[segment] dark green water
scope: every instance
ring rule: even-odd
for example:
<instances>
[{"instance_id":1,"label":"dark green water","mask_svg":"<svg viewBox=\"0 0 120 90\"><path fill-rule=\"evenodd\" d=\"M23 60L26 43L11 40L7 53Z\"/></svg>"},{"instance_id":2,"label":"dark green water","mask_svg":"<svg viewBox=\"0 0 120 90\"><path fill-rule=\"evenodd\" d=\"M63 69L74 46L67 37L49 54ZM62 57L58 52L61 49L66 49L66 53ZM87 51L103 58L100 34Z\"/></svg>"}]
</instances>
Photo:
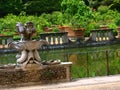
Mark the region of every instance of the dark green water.
<instances>
[{"instance_id":1,"label":"dark green water","mask_svg":"<svg viewBox=\"0 0 120 90\"><path fill-rule=\"evenodd\" d=\"M103 76L107 75L120 74L120 44L116 44L116 45L103 46L95 47L76 48L72 49L67 49L53 50L55 49L48 51L50 50L44 51L40 51L39 53L43 61L44 60L54 60L59 59L64 62L70 61L73 62L72 69L72 77L75 78L91 77L98 76ZM16 63L16 57L15 59L16 53L11 53L9 54L0 54L0 64ZM107 54L106 52L107 50ZM107 55L109 56L106 56Z\"/></svg>"}]
</instances>

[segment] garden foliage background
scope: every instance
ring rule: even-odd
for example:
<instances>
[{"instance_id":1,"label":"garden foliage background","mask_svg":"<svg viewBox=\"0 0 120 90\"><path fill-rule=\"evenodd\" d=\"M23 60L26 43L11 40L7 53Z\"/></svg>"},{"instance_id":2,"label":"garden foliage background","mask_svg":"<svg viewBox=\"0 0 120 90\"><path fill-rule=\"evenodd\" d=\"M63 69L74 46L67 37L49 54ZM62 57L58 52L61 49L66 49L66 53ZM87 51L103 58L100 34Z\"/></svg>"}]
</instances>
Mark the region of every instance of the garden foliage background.
<instances>
[{"instance_id":1,"label":"garden foliage background","mask_svg":"<svg viewBox=\"0 0 120 90\"><path fill-rule=\"evenodd\" d=\"M90 31L94 29L96 29L100 27L100 25L104 25L114 29L114 34L118 33L117 32L117 27L120 26L120 0L0 0L0 34L9 35L15 34L15 26L17 22L27 23L25 22L30 21L34 22L36 29L37 27L38 35L43 32L43 28L45 27L62 26L69 26L73 27L74 24L79 26L83 24L86 31L86 36L89 36ZM102 49L97 47L98 49L97 51L96 47L93 53L92 53L87 50L87 52L86 53L82 52L75 54L76 50L72 50L73 53L69 53L67 54L65 53L70 52L72 51L63 52L58 51L54 53L52 51L48 53L48 51L42 52L40 54L42 53L42 58L44 55L44 59L47 60L47 58L53 58L57 57L62 58L59 60L66 60L66 57L67 59L69 55L79 55L76 57L76 62L74 62L76 66L72 66L72 70L73 78L84 77L89 76L93 76L108 75L108 73L106 73L108 68L110 68L110 72L108 69L110 75L115 74L119 74L120 72L119 64L120 62L120 58L119 54L120 50L112 50L108 51L109 57L109 67L107 67L106 50L107 49L102 50ZM8 58L12 56L8 56L1 54L2 60L2 61L6 63L6 60L11 59L15 58L14 57L16 54L10 58ZM108 47L107 50L112 48L112 49L116 47L117 46L113 47ZM15 39L20 37L14 36L14 37ZM75 13L71 13L72 10ZM53 53L52 56L50 53ZM82 51L80 50L82 49L78 50L78 51ZM85 50L84 47L83 50ZM82 14L80 13L83 12ZM56 31L58 30L53 30Z\"/></svg>"},{"instance_id":2,"label":"garden foliage background","mask_svg":"<svg viewBox=\"0 0 120 90\"><path fill-rule=\"evenodd\" d=\"M38 33L42 33L44 27L51 27L55 25L61 26L65 26L65 25L69 26L74 27L73 25L75 24L79 26L82 25L84 25L86 30L86 36L89 36L89 34L91 30L99 28L100 25L106 25L110 28L113 28L114 30L114 34L118 33L117 32L117 26L119 26L120 24L120 0L78 0L36 0L0 0L0 32L1 34L10 35L15 33L15 26L17 22L27 23L25 22L30 21L34 22L36 27L38 31ZM71 17L70 14L71 12L68 11L72 9L77 12L75 12ZM72 16L72 20L70 20L71 18ZM58 30L54 30L52 31L56 31ZM83 12L83 14L80 13ZM68 16L70 17L65 17ZM6 32L9 31L11 32ZM64 2L64 6L63 4Z\"/></svg>"},{"instance_id":3,"label":"garden foliage background","mask_svg":"<svg viewBox=\"0 0 120 90\"><path fill-rule=\"evenodd\" d=\"M0 0L0 15L1 17L8 14L8 13L12 13L16 15L17 15L21 14L19 13L23 11L30 15L39 15L43 13L43 12L50 13L53 11L60 11L60 7L61 8L60 4L62 0L57 0L57 2L56 4L56 0Z\"/></svg>"}]
</instances>

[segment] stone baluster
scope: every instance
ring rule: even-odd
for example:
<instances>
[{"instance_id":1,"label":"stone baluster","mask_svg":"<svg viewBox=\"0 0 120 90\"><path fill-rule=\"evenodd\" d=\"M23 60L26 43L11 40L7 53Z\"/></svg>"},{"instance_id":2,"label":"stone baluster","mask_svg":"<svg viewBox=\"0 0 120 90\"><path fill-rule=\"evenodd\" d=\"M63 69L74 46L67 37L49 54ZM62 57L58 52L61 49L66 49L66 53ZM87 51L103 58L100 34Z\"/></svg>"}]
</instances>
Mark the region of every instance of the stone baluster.
<instances>
[{"instance_id":1,"label":"stone baluster","mask_svg":"<svg viewBox=\"0 0 120 90\"><path fill-rule=\"evenodd\" d=\"M96 41L98 41L98 33L96 31L95 34L96 32L95 37Z\"/></svg>"},{"instance_id":2,"label":"stone baluster","mask_svg":"<svg viewBox=\"0 0 120 90\"><path fill-rule=\"evenodd\" d=\"M104 32L104 41L107 41L108 39L108 33L106 32Z\"/></svg>"},{"instance_id":3,"label":"stone baluster","mask_svg":"<svg viewBox=\"0 0 120 90\"><path fill-rule=\"evenodd\" d=\"M13 37L9 37L7 40L7 44L13 41Z\"/></svg>"},{"instance_id":4,"label":"stone baluster","mask_svg":"<svg viewBox=\"0 0 120 90\"><path fill-rule=\"evenodd\" d=\"M44 34L40 34L40 38L46 40L46 35Z\"/></svg>"},{"instance_id":5,"label":"stone baluster","mask_svg":"<svg viewBox=\"0 0 120 90\"><path fill-rule=\"evenodd\" d=\"M93 34L94 36L93 35L93 40L98 41L97 32L93 32L95 33Z\"/></svg>"},{"instance_id":6,"label":"stone baluster","mask_svg":"<svg viewBox=\"0 0 120 90\"><path fill-rule=\"evenodd\" d=\"M51 37L53 38L53 45L55 45L55 36Z\"/></svg>"},{"instance_id":7,"label":"stone baluster","mask_svg":"<svg viewBox=\"0 0 120 90\"><path fill-rule=\"evenodd\" d=\"M99 41L102 41L102 31L99 31Z\"/></svg>"},{"instance_id":8,"label":"stone baluster","mask_svg":"<svg viewBox=\"0 0 120 90\"><path fill-rule=\"evenodd\" d=\"M63 38L65 41L65 43L68 43L69 41L67 34L69 34L65 32L63 36Z\"/></svg>"},{"instance_id":9,"label":"stone baluster","mask_svg":"<svg viewBox=\"0 0 120 90\"><path fill-rule=\"evenodd\" d=\"M2 45L2 38L0 38L0 45Z\"/></svg>"},{"instance_id":10,"label":"stone baluster","mask_svg":"<svg viewBox=\"0 0 120 90\"><path fill-rule=\"evenodd\" d=\"M104 41L104 32L101 32L101 41Z\"/></svg>"},{"instance_id":11,"label":"stone baluster","mask_svg":"<svg viewBox=\"0 0 120 90\"><path fill-rule=\"evenodd\" d=\"M109 32L105 32L105 41L108 41L109 40L108 33Z\"/></svg>"},{"instance_id":12,"label":"stone baluster","mask_svg":"<svg viewBox=\"0 0 120 90\"><path fill-rule=\"evenodd\" d=\"M6 40L4 39L2 39L2 44L3 48L5 48Z\"/></svg>"},{"instance_id":13,"label":"stone baluster","mask_svg":"<svg viewBox=\"0 0 120 90\"><path fill-rule=\"evenodd\" d=\"M60 44L63 44L63 40L61 36L60 39Z\"/></svg>"},{"instance_id":14,"label":"stone baluster","mask_svg":"<svg viewBox=\"0 0 120 90\"><path fill-rule=\"evenodd\" d=\"M96 37L95 32L91 32L90 35L92 41L96 41Z\"/></svg>"},{"instance_id":15,"label":"stone baluster","mask_svg":"<svg viewBox=\"0 0 120 90\"><path fill-rule=\"evenodd\" d=\"M102 32L101 35L101 41L104 41L104 32Z\"/></svg>"},{"instance_id":16,"label":"stone baluster","mask_svg":"<svg viewBox=\"0 0 120 90\"><path fill-rule=\"evenodd\" d=\"M100 42L101 40L100 30L98 33L98 38Z\"/></svg>"},{"instance_id":17,"label":"stone baluster","mask_svg":"<svg viewBox=\"0 0 120 90\"><path fill-rule=\"evenodd\" d=\"M105 32L104 33L105 40L103 41L108 41L109 40L108 36L108 32L107 31Z\"/></svg>"},{"instance_id":18,"label":"stone baluster","mask_svg":"<svg viewBox=\"0 0 120 90\"><path fill-rule=\"evenodd\" d=\"M60 36L58 36L58 44L60 44Z\"/></svg>"},{"instance_id":19,"label":"stone baluster","mask_svg":"<svg viewBox=\"0 0 120 90\"><path fill-rule=\"evenodd\" d=\"M48 42L51 46L52 39L51 41L51 36L48 36Z\"/></svg>"},{"instance_id":20,"label":"stone baluster","mask_svg":"<svg viewBox=\"0 0 120 90\"><path fill-rule=\"evenodd\" d=\"M110 39L109 35L109 31L105 32L107 33L107 38L106 36L108 42Z\"/></svg>"},{"instance_id":21,"label":"stone baluster","mask_svg":"<svg viewBox=\"0 0 120 90\"><path fill-rule=\"evenodd\" d=\"M45 39L48 43L48 37L46 35Z\"/></svg>"},{"instance_id":22,"label":"stone baluster","mask_svg":"<svg viewBox=\"0 0 120 90\"><path fill-rule=\"evenodd\" d=\"M62 45L63 44L66 42L64 36L60 37L62 38L62 43L63 41Z\"/></svg>"},{"instance_id":23,"label":"stone baluster","mask_svg":"<svg viewBox=\"0 0 120 90\"><path fill-rule=\"evenodd\" d=\"M108 35L111 41L112 40L115 38L112 31L109 31Z\"/></svg>"},{"instance_id":24,"label":"stone baluster","mask_svg":"<svg viewBox=\"0 0 120 90\"><path fill-rule=\"evenodd\" d=\"M54 45L57 45L58 44L58 40L56 35L55 37L54 35L55 41Z\"/></svg>"},{"instance_id":25,"label":"stone baluster","mask_svg":"<svg viewBox=\"0 0 120 90\"><path fill-rule=\"evenodd\" d=\"M96 41L96 39L97 35L96 37L97 32L92 32L91 36L92 40L92 41Z\"/></svg>"}]
</instances>

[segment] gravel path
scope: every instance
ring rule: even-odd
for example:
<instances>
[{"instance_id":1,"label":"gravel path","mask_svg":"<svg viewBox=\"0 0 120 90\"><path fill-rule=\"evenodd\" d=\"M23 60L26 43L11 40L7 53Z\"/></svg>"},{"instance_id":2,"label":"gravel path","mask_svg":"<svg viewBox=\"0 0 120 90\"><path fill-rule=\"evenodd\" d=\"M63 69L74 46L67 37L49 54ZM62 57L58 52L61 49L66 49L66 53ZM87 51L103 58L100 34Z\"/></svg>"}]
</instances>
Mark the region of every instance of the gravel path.
<instances>
[{"instance_id":1,"label":"gravel path","mask_svg":"<svg viewBox=\"0 0 120 90\"><path fill-rule=\"evenodd\" d=\"M0 88L0 90L120 90L120 75L115 75L113 76L98 77L92 78L87 78L75 80L71 82L61 83L57 84L43 85L38 85L28 86L22 87L6 88Z\"/></svg>"}]
</instances>

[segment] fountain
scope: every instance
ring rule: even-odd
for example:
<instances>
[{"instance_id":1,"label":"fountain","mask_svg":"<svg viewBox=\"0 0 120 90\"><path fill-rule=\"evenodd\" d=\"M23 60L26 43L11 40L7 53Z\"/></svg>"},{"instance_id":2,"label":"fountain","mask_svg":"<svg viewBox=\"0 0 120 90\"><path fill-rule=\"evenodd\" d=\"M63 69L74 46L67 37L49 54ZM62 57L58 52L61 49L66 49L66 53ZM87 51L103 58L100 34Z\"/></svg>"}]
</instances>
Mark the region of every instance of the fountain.
<instances>
[{"instance_id":1,"label":"fountain","mask_svg":"<svg viewBox=\"0 0 120 90\"><path fill-rule=\"evenodd\" d=\"M41 40L32 40L32 37L37 34L35 33L37 32L36 30L33 22L28 22L24 25L20 22L19 21L16 25L16 29L19 34L21 38L19 41L14 41L9 43L8 45L10 48L14 48L18 50L19 52L16 56L17 62L16 60L16 64L12 65L7 65L8 68L0 68L0 85L4 85L9 84L9 85L14 84L23 84L25 83L30 84L31 81L33 83L31 84L40 83L38 84L57 82L65 81L69 81L71 80L71 76L70 71L71 73L71 67L72 63L70 62L61 62L61 60L54 60L44 61L44 63L39 55L38 50L39 49L43 46L41 45L48 45L48 42L45 40L39 39Z\"/></svg>"},{"instance_id":2,"label":"fountain","mask_svg":"<svg viewBox=\"0 0 120 90\"><path fill-rule=\"evenodd\" d=\"M12 48L16 48L20 53L16 55L17 61L17 68L28 69L34 69L38 68L37 69L41 68L41 59L38 53L37 49L41 48L42 45L47 45L48 43L47 41L43 40L38 40L40 41L36 40L32 40L32 35L33 37L36 33L36 30L33 23L31 22L27 22L25 26L20 22L16 24L16 28L18 33L20 34L21 38L21 40L17 42L13 42L9 43L9 47Z\"/></svg>"}]
</instances>

